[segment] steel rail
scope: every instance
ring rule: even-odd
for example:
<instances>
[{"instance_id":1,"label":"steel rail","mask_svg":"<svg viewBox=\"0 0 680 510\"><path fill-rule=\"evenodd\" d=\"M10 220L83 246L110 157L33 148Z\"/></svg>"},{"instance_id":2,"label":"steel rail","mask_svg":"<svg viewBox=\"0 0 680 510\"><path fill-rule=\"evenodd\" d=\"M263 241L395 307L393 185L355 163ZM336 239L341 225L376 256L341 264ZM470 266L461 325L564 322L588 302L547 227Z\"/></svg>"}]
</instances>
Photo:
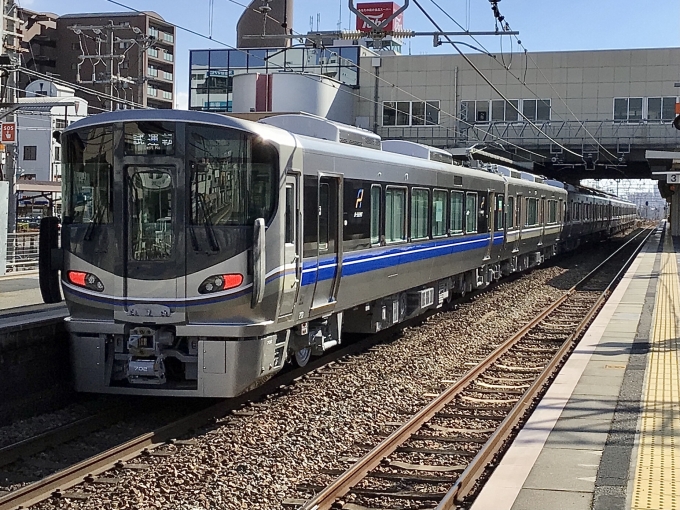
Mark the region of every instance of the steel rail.
<instances>
[{"instance_id":1,"label":"steel rail","mask_svg":"<svg viewBox=\"0 0 680 510\"><path fill-rule=\"evenodd\" d=\"M534 382L525 392L509 414L499 426L457 480L438 505L435 510L452 510L471 493L488 466L499 452L534 401L536 397L542 390L544 386L570 354L582 331L586 329L610 294L613 286L619 281L623 274L630 266L639 252L656 229L650 229L650 231L639 244L593 305L587 314ZM599 268L620 250L617 251L600 264ZM641 235L642 231L628 241L629 242ZM626 247L627 242L620 249ZM595 274L591 272L587 277Z\"/></svg>"},{"instance_id":2,"label":"steel rail","mask_svg":"<svg viewBox=\"0 0 680 510\"><path fill-rule=\"evenodd\" d=\"M523 327L517 333L500 345L476 366L391 434L315 496L300 507L299 510L329 510L337 499L343 496L354 486L366 477L371 470L379 466L383 459L391 454L473 382L476 378L516 344L529 332L573 295L577 288L589 280L610 260L619 253L645 230L641 230L607 258L553 303L547 307L534 319ZM652 230L645 238L635 252L634 256L654 230Z\"/></svg>"},{"instance_id":3,"label":"steel rail","mask_svg":"<svg viewBox=\"0 0 680 510\"><path fill-rule=\"evenodd\" d=\"M45 431L37 435L0 448L0 467L6 466L19 459L28 457L45 450L50 447L65 443L106 426L121 419L125 409L120 405L113 408L96 413Z\"/></svg>"},{"instance_id":4,"label":"steel rail","mask_svg":"<svg viewBox=\"0 0 680 510\"><path fill-rule=\"evenodd\" d=\"M255 401L268 394L275 392L283 386L292 384L295 380L320 368L332 364L335 360L344 356L358 354L394 335L396 331L387 329L375 335L370 336L363 342L351 343L331 353L330 357L323 357L310 362L306 367L293 369L276 376L255 389L235 398L226 399L156 430L139 436L129 441L91 457L42 479L0 497L0 510L13 510L21 507L25 508L48 498L54 493L63 492L112 468L119 462L129 460L138 456L146 449L151 449L209 424L212 419L223 416L251 401ZM415 324L417 319L423 320L426 315L404 322L403 327ZM471 292L470 296L477 295Z\"/></svg>"}]
</instances>

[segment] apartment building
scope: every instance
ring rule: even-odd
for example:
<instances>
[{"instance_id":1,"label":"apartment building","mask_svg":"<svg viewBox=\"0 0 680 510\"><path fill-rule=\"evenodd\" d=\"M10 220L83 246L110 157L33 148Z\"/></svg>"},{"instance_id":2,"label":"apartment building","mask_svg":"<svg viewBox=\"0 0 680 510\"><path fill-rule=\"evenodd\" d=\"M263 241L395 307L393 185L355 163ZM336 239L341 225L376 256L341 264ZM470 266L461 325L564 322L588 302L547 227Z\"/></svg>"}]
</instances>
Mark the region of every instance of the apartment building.
<instances>
[{"instance_id":1,"label":"apartment building","mask_svg":"<svg viewBox=\"0 0 680 510\"><path fill-rule=\"evenodd\" d=\"M175 28L154 12L130 13L119 12L70 14L59 16L20 9L20 17L24 22L23 43L24 51L22 56L25 67L44 73L52 73L62 80L99 91L106 95L155 108L172 108L174 103L175 63ZM76 94L89 102L90 114L123 106L105 97L98 97L76 89ZM24 82L33 80L29 77L23 77Z\"/></svg>"}]
</instances>

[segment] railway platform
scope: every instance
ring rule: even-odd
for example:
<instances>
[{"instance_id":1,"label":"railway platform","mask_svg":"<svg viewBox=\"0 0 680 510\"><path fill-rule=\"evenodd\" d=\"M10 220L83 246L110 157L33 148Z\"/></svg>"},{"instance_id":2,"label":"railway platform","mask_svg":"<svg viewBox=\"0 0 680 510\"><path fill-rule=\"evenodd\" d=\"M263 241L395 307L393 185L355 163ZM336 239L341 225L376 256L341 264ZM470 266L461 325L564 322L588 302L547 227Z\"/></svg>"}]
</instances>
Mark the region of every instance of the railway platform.
<instances>
[{"instance_id":1,"label":"railway platform","mask_svg":"<svg viewBox=\"0 0 680 510\"><path fill-rule=\"evenodd\" d=\"M680 239L672 239L668 226L656 231L639 254L501 461L472 505L472 510L534 510L551 508L563 510L643 510L680 509L680 339L680 282L678 274Z\"/></svg>"}]
</instances>

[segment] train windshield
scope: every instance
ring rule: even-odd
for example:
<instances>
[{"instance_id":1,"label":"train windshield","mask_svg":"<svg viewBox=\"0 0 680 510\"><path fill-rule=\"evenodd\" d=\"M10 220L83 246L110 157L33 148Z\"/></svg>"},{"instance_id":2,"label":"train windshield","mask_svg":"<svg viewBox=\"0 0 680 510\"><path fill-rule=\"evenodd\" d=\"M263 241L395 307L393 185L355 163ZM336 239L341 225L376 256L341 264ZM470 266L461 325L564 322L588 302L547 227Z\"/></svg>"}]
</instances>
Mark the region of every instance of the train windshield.
<instances>
[{"instance_id":1,"label":"train windshield","mask_svg":"<svg viewBox=\"0 0 680 510\"><path fill-rule=\"evenodd\" d=\"M90 223L105 224L112 223L113 219L112 187L113 171L113 131L111 126L100 126L89 129L78 130L65 136L64 165L64 174L65 193L63 198L65 221L72 223Z\"/></svg>"},{"instance_id":2,"label":"train windshield","mask_svg":"<svg viewBox=\"0 0 680 510\"><path fill-rule=\"evenodd\" d=\"M187 151L188 167L191 172L191 223L197 225L232 226L249 226L258 218L269 219L274 209L275 204L277 175L277 152L259 137L231 129L201 125L188 125L187 130Z\"/></svg>"}]
</instances>

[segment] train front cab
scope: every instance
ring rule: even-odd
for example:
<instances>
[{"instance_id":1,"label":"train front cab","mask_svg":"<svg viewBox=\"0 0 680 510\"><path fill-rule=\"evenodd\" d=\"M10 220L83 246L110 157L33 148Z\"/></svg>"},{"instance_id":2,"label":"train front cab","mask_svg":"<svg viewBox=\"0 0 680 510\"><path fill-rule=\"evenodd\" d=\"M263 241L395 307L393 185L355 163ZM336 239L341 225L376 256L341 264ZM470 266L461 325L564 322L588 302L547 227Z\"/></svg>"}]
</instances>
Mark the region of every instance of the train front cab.
<instances>
[{"instance_id":1,"label":"train front cab","mask_svg":"<svg viewBox=\"0 0 680 510\"><path fill-rule=\"evenodd\" d=\"M272 331L278 316L291 317L301 271L294 229L286 232L285 207L292 204L291 221L298 215L297 176L284 177L292 150L240 128L175 122L133 121L75 126L64 134L64 207L62 284L70 315L67 319L77 391L190 396L235 396L261 378L280 369L286 360L288 335Z\"/></svg>"}]
</instances>

